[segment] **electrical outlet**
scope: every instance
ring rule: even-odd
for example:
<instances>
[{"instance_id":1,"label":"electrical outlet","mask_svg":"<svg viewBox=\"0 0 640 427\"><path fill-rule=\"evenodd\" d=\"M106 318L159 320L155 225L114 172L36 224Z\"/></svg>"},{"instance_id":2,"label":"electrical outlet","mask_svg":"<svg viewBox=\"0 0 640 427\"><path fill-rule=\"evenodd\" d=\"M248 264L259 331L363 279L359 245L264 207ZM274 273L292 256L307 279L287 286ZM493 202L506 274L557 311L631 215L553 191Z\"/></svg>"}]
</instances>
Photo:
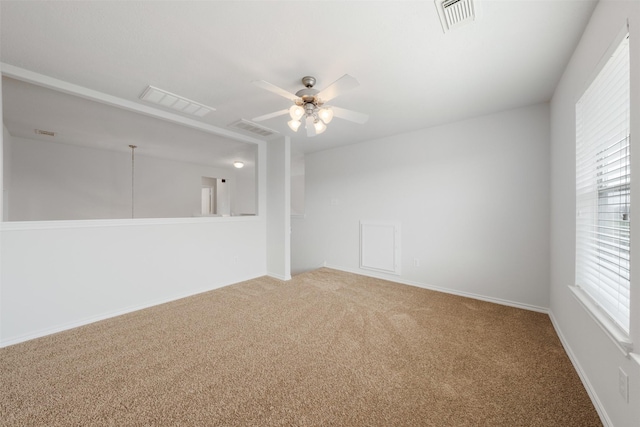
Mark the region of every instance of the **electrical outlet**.
<instances>
[{"instance_id":1,"label":"electrical outlet","mask_svg":"<svg viewBox=\"0 0 640 427\"><path fill-rule=\"evenodd\" d=\"M629 402L628 391L629 391L628 376L622 369L623 368L619 367L619 392L627 404Z\"/></svg>"},{"instance_id":2,"label":"electrical outlet","mask_svg":"<svg viewBox=\"0 0 640 427\"><path fill-rule=\"evenodd\" d=\"M420 266L420 262L419 259L415 258L417 259L413 259L413 265L414 267L418 267Z\"/></svg>"}]
</instances>

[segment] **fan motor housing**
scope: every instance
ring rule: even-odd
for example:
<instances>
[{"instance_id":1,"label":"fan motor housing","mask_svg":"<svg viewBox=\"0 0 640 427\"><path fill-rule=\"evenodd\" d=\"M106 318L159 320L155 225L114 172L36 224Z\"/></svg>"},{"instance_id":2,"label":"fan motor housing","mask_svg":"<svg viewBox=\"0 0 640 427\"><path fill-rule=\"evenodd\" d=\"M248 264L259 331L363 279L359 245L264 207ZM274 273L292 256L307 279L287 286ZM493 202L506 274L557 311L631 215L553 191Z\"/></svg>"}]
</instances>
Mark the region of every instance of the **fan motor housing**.
<instances>
[{"instance_id":1,"label":"fan motor housing","mask_svg":"<svg viewBox=\"0 0 640 427\"><path fill-rule=\"evenodd\" d=\"M305 88L298 91L295 95L300 98L301 98L304 103L316 103L317 99L316 95L320 91L313 89L309 88Z\"/></svg>"}]
</instances>

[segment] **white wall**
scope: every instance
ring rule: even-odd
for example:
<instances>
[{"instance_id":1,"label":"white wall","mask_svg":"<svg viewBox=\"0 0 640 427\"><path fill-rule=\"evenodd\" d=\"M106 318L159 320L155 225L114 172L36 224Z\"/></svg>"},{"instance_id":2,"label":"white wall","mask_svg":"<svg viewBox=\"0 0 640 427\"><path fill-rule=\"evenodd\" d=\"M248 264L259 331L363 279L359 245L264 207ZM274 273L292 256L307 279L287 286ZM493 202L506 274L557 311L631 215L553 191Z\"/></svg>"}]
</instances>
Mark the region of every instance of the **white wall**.
<instances>
[{"instance_id":1,"label":"white wall","mask_svg":"<svg viewBox=\"0 0 640 427\"><path fill-rule=\"evenodd\" d=\"M297 153L291 152L291 215L304 215L305 209L305 197L304 193L305 189L305 158L304 153Z\"/></svg>"},{"instance_id":2,"label":"white wall","mask_svg":"<svg viewBox=\"0 0 640 427\"><path fill-rule=\"evenodd\" d=\"M1 316L0 345L6 345L76 326L93 321L263 275L267 272L264 249L266 242L264 218L248 217L244 218L208 218L192 219L190 223L139 224L142 220L130 220L91 222L75 221L67 225L49 226L45 223L35 223L29 228L21 228L4 223L1 238L2 263L0 312Z\"/></svg>"},{"instance_id":3,"label":"white wall","mask_svg":"<svg viewBox=\"0 0 640 427\"><path fill-rule=\"evenodd\" d=\"M3 195L0 199L0 210L3 219L7 214L6 210L4 186L6 167L6 161L4 157L4 140L9 134L3 122L3 131L0 135L0 158L3 158L0 162L0 168L3 168L0 172L0 177L2 180L2 184L0 186L3 190ZM1 332L3 325L2 303L3 299L2 294L3 290L1 272L3 262L2 259L2 248L3 236L0 227L0 347L2 344L2 337ZM0 113L2 113L2 80L0 77Z\"/></svg>"},{"instance_id":4,"label":"white wall","mask_svg":"<svg viewBox=\"0 0 640 427\"><path fill-rule=\"evenodd\" d=\"M551 272L550 305L552 319L606 424L618 427L640 425L640 366L625 356L587 313L569 291L568 286L574 284L575 260L575 104L590 81L606 51L629 19L630 29L632 96L631 94L632 154L637 146L640 127L640 2L601 0L594 12L582 38L555 92L551 105ZM632 317L631 331L636 353L640 344L640 287L636 278L640 272L640 253L635 249L637 243L632 244ZM630 377L629 404L618 394L618 368L622 368ZM633 227L640 223L640 209L633 208L631 216L633 242L640 241L640 227ZM640 170L640 156L632 156L632 170ZM640 189L640 174L634 173L632 187ZM633 190L632 200L637 201L637 190Z\"/></svg>"},{"instance_id":5,"label":"white wall","mask_svg":"<svg viewBox=\"0 0 640 427\"><path fill-rule=\"evenodd\" d=\"M266 149L264 143L258 143L257 171L246 174L255 178L252 204L262 212L261 216L226 218L141 219L11 222L0 222L0 347L45 335L113 316L263 275L267 273L266 262ZM37 147L37 157L42 160L42 154L51 155L44 147ZM40 166L54 175L62 171L52 171L44 161ZM69 190L64 182L55 187L55 191ZM1 143L13 139L4 130ZM0 153L8 153L12 150L3 150L0 143ZM195 189L199 194L200 176ZM153 162L157 170L163 166Z\"/></svg>"},{"instance_id":6,"label":"white wall","mask_svg":"<svg viewBox=\"0 0 640 427\"><path fill-rule=\"evenodd\" d=\"M359 220L400 221L402 231L402 276L386 276L390 279L542 310L548 307L549 183L549 105L541 104L364 143L306 155L305 219L293 218L292 269L296 271L314 268L322 264L368 274L359 268Z\"/></svg>"},{"instance_id":7,"label":"white wall","mask_svg":"<svg viewBox=\"0 0 640 427\"><path fill-rule=\"evenodd\" d=\"M234 215L253 215L257 214L256 169L255 167L248 167L246 166L240 169L235 169L234 178L232 185L234 185L231 197L231 202L232 210ZM255 160L257 163L257 158Z\"/></svg>"},{"instance_id":8,"label":"white wall","mask_svg":"<svg viewBox=\"0 0 640 427\"><path fill-rule=\"evenodd\" d=\"M11 137L6 126L3 125L3 132L2 137L5 145L4 150L0 150L0 155L3 160L1 165L3 169L2 174L3 181L2 218L8 218L8 193L6 189L10 187L11 183L10 179L11 173L11 166L9 160L11 156L11 146L10 141ZM1 98L0 100L0 109L1 107Z\"/></svg>"},{"instance_id":9,"label":"white wall","mask_svg":"<svg viewBox=\"0 0 640 427\"><path fill-rule=\"evenodd\" d=\"M269 197L267 201L267 239L268 243L266 247L267 269L269 275L284 280L289 280L291 276L291 267L290 214L291 208L290 203L290 170L291 166L290 141L289 136L282 139L269 141L267 148L267 185Z\"/></svg>"},{"instance_id":10,"label":"white wall","mask_svg":"<svg viewBox=\"0 0 640 427\"><path fill-rule=\"evenodd\" d=\"M23 138L10 137L5 143L11 168L5 187L8 192L10 209L8 219L12 221L98 219L131 218L131 153L124 151L119 152ZM143 148L137 148L135 154L135 218L174 218L198 216L201 210L201 177L225 178L237 193L249 193L249 200L255 200L255 178L249 169L241 171L234 168L225 169L146 156ZM232 202L239 201L244 214L251 207L244 197L234 198ZM252 179L244 179L236 183L234 178L241 173Z\"/></svg>"}]
</instances>

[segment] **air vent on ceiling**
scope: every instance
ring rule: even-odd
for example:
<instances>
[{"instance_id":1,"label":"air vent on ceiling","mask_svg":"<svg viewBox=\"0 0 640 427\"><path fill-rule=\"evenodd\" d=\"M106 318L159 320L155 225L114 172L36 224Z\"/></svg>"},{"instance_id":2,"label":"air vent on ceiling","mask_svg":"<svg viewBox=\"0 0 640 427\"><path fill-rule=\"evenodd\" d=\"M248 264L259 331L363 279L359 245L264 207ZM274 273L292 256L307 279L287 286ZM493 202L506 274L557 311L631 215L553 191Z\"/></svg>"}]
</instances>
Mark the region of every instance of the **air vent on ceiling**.
<instances>
[{"instance_id":1,"label":"air vent on ceiling","mask_svg":"<svg viewBox=\"0 0 640 427\"><path fill-rule=\"evenodd\" d=\"M229 127L246 131L263 137L267 137L280 133L276 131L247 120L245 119L241 119L237 121L230 124Z\"/></svg>"},{"instance_id":2,"label":"air vent on ceiling","mask_svg":"<svg viewBox=\"0 0 640 427\"><path fill-rule=\"evenodd\" d=\"M36 134L41 135L53 137L55 137L55 132L51 131L42 130L38 129L34 129Z\"/></svg>"},{"instance_id":3,"label":"air vent on ceiling","mask_svg":"<svg viewBox=\"0 0 640 427\"><path fill-rule=\"evenodd\" d=\"M184 113L199 117L203 117L210 112L215 110L215 108L207 106L152 86L148 86L140 96L142 100L153 103Z\"/></svg>"},{"instance_id":4,"label":"air vent on ceiling","mask_svg":"<svg viewBox=\"0 0 640 427\"><path fill-rule=\"evenodd\" d=\"M438 12L443 30L445 33L459 26L476 20L478 15L477 10L477 4L472 0L435 0L436 8Z\"/></svg>"}]
</instances>

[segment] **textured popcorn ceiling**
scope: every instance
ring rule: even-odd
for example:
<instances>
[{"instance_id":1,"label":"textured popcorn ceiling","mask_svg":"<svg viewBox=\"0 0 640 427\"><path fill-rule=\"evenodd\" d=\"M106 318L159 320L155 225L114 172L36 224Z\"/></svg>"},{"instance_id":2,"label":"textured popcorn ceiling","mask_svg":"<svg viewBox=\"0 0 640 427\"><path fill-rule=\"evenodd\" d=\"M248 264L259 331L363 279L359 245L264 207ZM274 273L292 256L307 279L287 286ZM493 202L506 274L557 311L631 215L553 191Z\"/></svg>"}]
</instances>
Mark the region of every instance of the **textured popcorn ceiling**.
<instances>
[{"instance_id":1,"label":"textured popcorn ceiling","mask_svg":"<svg viewBox=\"0 0 640 427\"><path fill-rule=\"evenodd\" d=\"M336 98L331 104L371 115L365 126L335 118L324 134L308 139L303 132L293 133L286 125L286 115L261 122L264 126L290 136L296 149L308 152L383 137L515 107L549 100L596 3L590 0L508 1L483 0L480 19L444 35L433 1L328 2L322 1L193 2L185 1L151 2L1 2L1 61L134 102L149 84L217 109L200 120L227 129L227 124L289 107L288 100L255 87L251 82L260 78L292 92L302 88L300 78L308 74L317 77L317 89L322 89L346 73L358 78L360 86Z\"/></svg>"}]
</instances>

